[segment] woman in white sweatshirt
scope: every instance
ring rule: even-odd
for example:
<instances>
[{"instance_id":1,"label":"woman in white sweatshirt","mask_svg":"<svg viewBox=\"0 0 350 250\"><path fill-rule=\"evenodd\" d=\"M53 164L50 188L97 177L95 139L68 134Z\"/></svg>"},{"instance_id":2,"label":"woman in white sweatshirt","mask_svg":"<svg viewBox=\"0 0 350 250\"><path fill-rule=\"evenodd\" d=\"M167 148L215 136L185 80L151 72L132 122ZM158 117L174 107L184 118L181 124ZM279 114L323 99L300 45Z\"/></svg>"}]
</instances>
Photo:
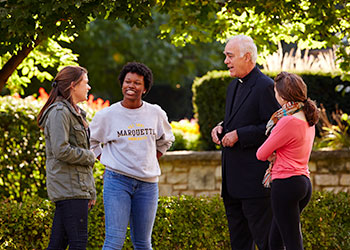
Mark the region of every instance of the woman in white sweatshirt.
<instances>
[{"instance_id":1,"label":"woman in white sweatshirt","mask_svg":"<svg viewBox=\"0 0 350 250\"><path fill-rule=\"evenodd\" d=\"M153 79L151 70L143 63L132 62L125 65L121 71L119 77L123 95L123 100L97 112L90 125L91 133L91 148L97 157L106 168L104 176L104 188L103 195L105 212L106 234L103 250L122 249L128 224L130 222L131 238L135 249L152 249L151 238L152 230L156 214L158 201L158 179L161 173L158 160L171 145L174 139L166 113L157 105L150 104L142 100L152 87Z\"/></svg>"}]
</instances>

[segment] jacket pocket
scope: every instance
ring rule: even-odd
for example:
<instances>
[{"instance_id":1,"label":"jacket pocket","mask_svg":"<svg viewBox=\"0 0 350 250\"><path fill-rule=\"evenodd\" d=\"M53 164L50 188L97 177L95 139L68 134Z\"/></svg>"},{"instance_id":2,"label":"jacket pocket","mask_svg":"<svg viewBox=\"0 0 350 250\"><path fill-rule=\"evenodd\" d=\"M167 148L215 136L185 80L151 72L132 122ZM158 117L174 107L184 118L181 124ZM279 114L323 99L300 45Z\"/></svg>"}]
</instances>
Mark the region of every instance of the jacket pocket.
<instances>
[{"instance_id":1,"label":"jacket pocket","mask_svg":"<svg viewBox=\"0 0 350 250\"><path fill-rule=\"evenodd\" d=\"M85 135L85 131L83 130L85 130L81 124L77 124L73 126L74 130L74 135L78 144L83 147L86 148L87 146L87 139Z\"/></svg>"},{"instance_id":2,"label":"jacket pocket","mask_svg":"<svg viewBox=\"0 0 350 250\"><path fill-rule=\"evenodd\" d=\"M88 168L84 167L77 167L76 169L78 173L78 180L80 187L82 191L88 191L92 188L91 187L90 181L91 183L89 172L88 173Z\"/></svg>"}]
</instances>

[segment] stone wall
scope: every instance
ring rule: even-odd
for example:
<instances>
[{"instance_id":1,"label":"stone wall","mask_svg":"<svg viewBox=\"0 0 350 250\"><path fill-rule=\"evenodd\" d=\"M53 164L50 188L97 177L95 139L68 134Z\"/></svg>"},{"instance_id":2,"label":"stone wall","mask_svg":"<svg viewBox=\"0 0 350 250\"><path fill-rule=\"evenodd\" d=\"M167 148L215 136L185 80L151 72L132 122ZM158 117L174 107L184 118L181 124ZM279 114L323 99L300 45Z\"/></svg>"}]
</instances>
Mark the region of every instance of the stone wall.
<instances>
[{"instance_id":1,"label":"stone wall","mask_svg":"<svg viewBox=\"0 0 350 250\"><path fill-rule=\"evenodd\" d=\"M220 194L221 184L221 151L206 151L202 152L184 151L175 151L173 152L167 152L160 160L160 164L162 172L159 183L160 195L165 196L179 195L183 194L188 195L199 196L204 195L211 196L216 194ZM318 151L312 152L309 164L311 175L311 179L313 186L313 190L325 190L335 192L345 191L350 193L350 150L342 150L340 151Z\"/></svg>"}]
</instances>

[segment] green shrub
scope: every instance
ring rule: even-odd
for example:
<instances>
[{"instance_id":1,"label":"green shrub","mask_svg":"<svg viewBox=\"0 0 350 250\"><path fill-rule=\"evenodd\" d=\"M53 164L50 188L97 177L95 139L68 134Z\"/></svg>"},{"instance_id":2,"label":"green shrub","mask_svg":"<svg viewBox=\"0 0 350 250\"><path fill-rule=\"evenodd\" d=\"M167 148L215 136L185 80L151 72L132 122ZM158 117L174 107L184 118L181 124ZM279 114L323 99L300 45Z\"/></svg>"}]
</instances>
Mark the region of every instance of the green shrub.
<instances>
[{"instance_id":1,"label":"green shrub","mask_svg":"<svg viewBox=\"0 0 350 250\"><path fill-rule=\"evenodd\" d=\"M180 132L174 132L175 140L172 145L169 149L168 151L185 150L197 151L200 150L200 144L199 135L197 135L187 136Z\"/></svg>"},{"instance_id":2,"label":"green shrub","mask_svg":"<svg viewBox=\"0 0 350 250\"><path fill-rule=\"evenodd\" d=\"M228 228L222 200L217 196L210 198L197 198L190 196L182 196L178 197L159 197L157 216L153 230L152 241L155 250L172 249L199 249L203 250L222 249L230 249ZM305 250L323 249L346 250L350 249L350 193L340 193L314 192L310 202L303 212L301 220ZM48 244L54 208L53 204L41 198L32 197L21 203L13 200L0 201L0 249L44 249ZM104 215L102 197L101 192L96 205L89 213L89 235L88 250L101 249L104 239ZM133 249L130 238L129 232L123 249Z\"/></svg>"},{"instance_id":3,"label":"green shrub","mask_svg":"<svg viewBox=\"0 0 350 250\"><path fill-rule=\"evenodd\" d=\"M12 249L16 250L31 249L46 249L48 243L54 211L54 204L41 198L33 197L31 198L27 198L22 202L18 202L14 200L5 200L0 203L0 249Z\"/></svg>"},{"instance_id":4,"label":"green shrub","mask_svg":"<svg viewBox=\"0 0 350 250\"><path fill-rule=\"evenodd\" d=\"M303 74L302 77L304 81L308 87L308 95L311 99L316 100L317 104L322 103L327 111L331 113L336 110L337 105L344 113L350 113L350 109L349 94L345 94L341 92L337 92L336 89L338 85L349 85L350 82L343 82L340 78L340 76L335 76L327 74L323 75L307 74Z\"/></svg>"},{"instance_id":5,"label":"green shrub","mask_svg":"<svg viewBox=\"0 0 350 250\"><path fill-rule=\"evenodd\" d=\"M225 109L226 90L229 84L232 80L229 75L229 71L211 71L204 76L200 78L196 78L194 82L192 87L193 95L193 104L195 117L198 121L201 136L200 141L203 150L211 150L216 149L215 144L212 142L210 133L212 129L216 124L224 119Z\"/></svg>"},{"instance_id":6,"label":"green shrub","mask_svg":"<svg viewBox=\"0 0 350 250\"><path fill-rule=\"evenodd\" d=\"M303 212L301 220L303 235L305 249L321 249L344 250L350 250L350 193L339 193L337 194L325 192L315 192L310 203L308 205Z\"/></svg>"},{"instance_id":7,"label":"green shrub","mask_svg":"<svg viewBox=\"0 0 350 250\"><path fill-rule=\"evenodd\" d=\"M174 132L175 140L169 150L170 151L182 150L186 150L187 148L187 142L182 133L178 132Z\"/></svg>"},{"instance_id":8,"label":"green shrub","mask_svg":"<svg viewBox=\"0 0 350 250\"><path fill-rule=\"evenodd\" d=\"M211 198L195 198L191 196L182 196L178 197L160 197L159 204L152 239L154 249L179 249L183 250L190 249L230 249L229 236L225 214L222 201L218 196Z\"/></svg>"},{"instance_id":9,"label":"green shrub","mask_svg":"<svg viewBox=\"0 0 350 250\"><path fill-rule=\"evenodd\" d=\"M227 71L212 71L200 78L196 78L192 86L194 114L197 119L200 127L202 150L212 150L216 148L213 142L212 144L210 132L216 124L224 119L226 92L227 87L233 79L229 76L229 72ZM333 76L329 74L321 75L317 75L309 73L301 74L303 79L308 86L308 96L319 104L322 102L328 112L335 111L337 104L346 113L350 113L350 102L348 101L349 97L339 92L334 91L339 84L348 85L348 82L342 82L339 76ZM267 73L271 78L275 77L277 73Z\"/></svg>"},{"instance_id":10,"label":"green shrub","mask_svg":"<svg viewBox=\"0 0 350 250\"><path fill-rule=\"evenodd\" d=\"M160 197L158 209L152 237L154 249L217 249L229 249L228 232L222 201L218 196L210 199L202 198L196 198L189 196L182 196L180 197ZM54 208L53 204L46 200L33 197L22 202L12 201L4 201L0 203L0 249L44 249L47 245L49 240ZM101 249L104 241L104 210L101 192L96 205L89 213L89 222L88 226L89 234L88 249ZM124 247L124 249L133 249L130 237L130 232L128 231Z\"/></svg>"},{"instance_id":11,"label":"green shrub","mask_svg":"<svg viewBox=\"0 0 350 250\"><path fill-rule=\"evenodd\" d=\"M30 98L22 100L10 97L1 97L0 100L0 187L0 198L3 199L7 198L21 200L26 196L37 195L41 197L47 197L45 179L45 157L44 136L36 124L36 116L40 106L38 102Z\"/></svg>"}]
</instances>

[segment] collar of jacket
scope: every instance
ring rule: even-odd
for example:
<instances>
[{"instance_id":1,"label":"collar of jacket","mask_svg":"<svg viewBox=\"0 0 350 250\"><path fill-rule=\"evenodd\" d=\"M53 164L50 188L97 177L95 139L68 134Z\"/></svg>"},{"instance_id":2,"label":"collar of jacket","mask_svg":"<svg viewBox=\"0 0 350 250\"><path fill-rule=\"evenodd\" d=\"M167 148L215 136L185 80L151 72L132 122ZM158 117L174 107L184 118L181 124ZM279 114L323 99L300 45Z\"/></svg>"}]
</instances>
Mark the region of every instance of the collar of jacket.
<instances>
[{"instance_id":1,"label":"collar of jacket","mask_svg":"<svg viewBox=\"0 0 350 250\"><path fill-rule=\"evenodd\" d=\"M240 83L244 83L248 81L249 81L249 80L252 76L253 75L258 71L258 69L256 65L246 76L242 78L238 78L238 80Z\"/></svg>"},{"instance_id":2,"label":"collar of jacket","mask_svg":"<svg viewBox=\"0 0 350 250\"><path fill-rule=\"evenodd\" d=\"M78 117L82 116L85 120L86 118L86 112L77 105L77 107L80 111L80 115L76 110L71 104L69 101L61 97L57 97L56 101L55 102L55 103L59 103L60 102L65 104L65 105L70 111L72 113L76 116Z\"/></svg>"}]
</instances>

